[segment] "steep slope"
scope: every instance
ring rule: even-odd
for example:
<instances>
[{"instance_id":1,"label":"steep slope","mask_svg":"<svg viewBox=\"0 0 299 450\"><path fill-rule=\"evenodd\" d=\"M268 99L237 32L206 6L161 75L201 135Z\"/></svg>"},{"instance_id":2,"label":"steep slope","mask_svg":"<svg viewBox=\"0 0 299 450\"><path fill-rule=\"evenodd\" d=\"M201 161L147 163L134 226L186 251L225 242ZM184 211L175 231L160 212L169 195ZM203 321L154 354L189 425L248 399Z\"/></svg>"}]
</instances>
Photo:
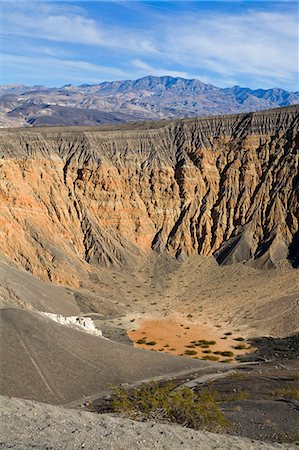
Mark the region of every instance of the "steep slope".
<instances>
[{"instance_id":1,"label":"steep slope","mask_svg":"<svg viewBox=\"0 0 299 450\"><path fill-rule=\"evenodd\" d=\"M64 129L55 128L2 131L0 136L1 192L1 252L9 259L42 278L78 286L82 273L93 271L92 266L134 267L150 255L152 251L182 257L194 254L215 255L219 263L224 264L243 261L262 267L277 267L284 264L290 252L292 260L298 228L298 107L288 108L251 114L192 119L181 121L144 124L103 129L74 128Z\"/></svg>"},{"instance_id":2,"label":"steep slope","mask_svg":"<svg viewBox=\"0 0 299 450\"><path fill-rule=\"evenodd\" d=\"M37 125L97 125L101 123L114 123L120 120L124 122L136 119L151 119L192 117L200 115L221 114L244 112L291 105L299 102L299 92L290 92L277 88L265 90L261 89L253 90L245 87L235 86L231 88L221 88L193 79L176 78L168 76L157 77L147 76L141 79L109 82L104 82L99 84L78 86L66 85L59 88L49 88L42 86L27 87L22 85L16 85L0 86L0 109L2 126Z\"/></svg>"},{"instance_id":3,"label":"steep slope","mask_svg":"<svg viewBox=\"0 0 299 450\"><path fill-rule=\"evenodd\" d=\"M108 382L114 384L141 382L151 378L207 367L205 362L199 361L140 350L127 345L116 343L100 337L96 337L56 323L49 319L36 313L17 309L5 309L0 311L1 323L1 358L0 389L1 395L6 395L32 399L53 404L65 404L82 400L88 396L97 395L106 390Z\"/></svg>"}]
</instances>

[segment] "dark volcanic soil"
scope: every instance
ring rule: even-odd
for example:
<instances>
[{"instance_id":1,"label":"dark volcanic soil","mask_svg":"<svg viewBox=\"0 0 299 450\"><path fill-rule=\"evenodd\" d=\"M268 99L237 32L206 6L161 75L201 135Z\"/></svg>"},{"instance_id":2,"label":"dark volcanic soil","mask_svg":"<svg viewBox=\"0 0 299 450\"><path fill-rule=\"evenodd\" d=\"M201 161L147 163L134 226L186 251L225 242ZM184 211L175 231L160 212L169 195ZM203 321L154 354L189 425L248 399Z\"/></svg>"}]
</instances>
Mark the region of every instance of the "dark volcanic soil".
<instances>
[{"instance_id":1,"label":"dark volcanic soil","mask_svg":"<svg viewBox=\"0 0 299 450\"><path fill-rule=\"evenodd\" d=\"M299 334L281 339L275 339L266 337L255 339L251 342L257 349L251 358L253 362L241 363L237 365L216 365L198 373L175 379L176 386L187 384L197 390L207 387L216 392L219 407L224 413L230 424L226 432L230 434L268 442L291 443L299 445L299 435L298 431L299 417L299 377L298 342ZM91 411L103 413L112 411L109 398L96 400L86 407Z\"/></svg>"}]
</instances>

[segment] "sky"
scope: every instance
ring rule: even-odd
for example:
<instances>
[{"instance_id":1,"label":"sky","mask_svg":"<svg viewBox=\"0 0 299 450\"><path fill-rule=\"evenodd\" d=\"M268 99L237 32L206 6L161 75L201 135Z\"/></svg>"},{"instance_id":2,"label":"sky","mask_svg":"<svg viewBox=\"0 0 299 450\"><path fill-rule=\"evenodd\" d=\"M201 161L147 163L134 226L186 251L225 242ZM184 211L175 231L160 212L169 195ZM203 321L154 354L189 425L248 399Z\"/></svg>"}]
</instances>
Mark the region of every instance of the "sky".
<instances>
[{"instance_id":1,"label":"sky","mask_svg":"<svg viewBox=\"0 0 299 450\"><path fill-rule=\"evenodd\" d=\"M65 84L90 84L114 80L135 79L150 75L158 76L167 75L176 77L193 78L222 87L237 85L264 89L277 87L295 91L298 87L298 3L291 1L253 1L249 0L219 1L185 1L181 0L171 1L84 1L0 1L1 20L0 27L0 57L1 69L0 84L19 83L29 85L61 86Z\"/></svg>"}]
</instances>

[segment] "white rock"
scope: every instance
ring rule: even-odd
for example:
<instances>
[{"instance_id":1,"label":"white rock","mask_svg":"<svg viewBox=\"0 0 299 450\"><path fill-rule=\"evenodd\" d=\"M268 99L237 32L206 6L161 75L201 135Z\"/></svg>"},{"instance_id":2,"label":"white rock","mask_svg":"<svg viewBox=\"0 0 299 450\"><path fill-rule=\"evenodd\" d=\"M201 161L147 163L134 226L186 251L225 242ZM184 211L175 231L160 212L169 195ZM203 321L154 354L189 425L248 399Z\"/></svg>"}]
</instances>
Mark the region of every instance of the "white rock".
<instances>
[{"instance_id":1,"label":"white rock","mask_svg":"<svg viewBox=\"0 0 299 450\"><path fill-rule=\"evenodd\" d=\"M58 323L62 325L73 327L85 332L96 336L103 337L101 330L97 329L93 321L90 317L74 316L70 316L66 317L58 314L49 313L45 312L40 312L40 314L45 316Z\"/></svg>"}]
</instances>

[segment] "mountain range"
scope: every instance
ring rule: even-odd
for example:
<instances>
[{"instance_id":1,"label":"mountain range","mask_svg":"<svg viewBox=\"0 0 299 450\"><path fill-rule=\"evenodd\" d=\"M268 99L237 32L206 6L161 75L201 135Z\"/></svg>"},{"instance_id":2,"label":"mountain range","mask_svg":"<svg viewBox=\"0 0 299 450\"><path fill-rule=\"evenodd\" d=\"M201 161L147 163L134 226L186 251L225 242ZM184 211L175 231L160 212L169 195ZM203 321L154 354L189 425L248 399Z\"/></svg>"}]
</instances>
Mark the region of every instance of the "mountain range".
<instances>
[{"instance_id":1,"label":"mountain range","mask_svg":"<svg viewBox=\"0 0 299 450\"><path fill-rule=\"evenodd\" d=\"M165 76L159 77L148 76L135 80L104 82L98 84L66 85L61 87L29 86L15 84L0 86L0 127L58 125L80 125L84 126L154 119L177 118L236 113L262 110L299 103L299 91L291 92L277 88L265 90L261 89L253 90L249 88L237 86L226 88L220 88L210 84L206 84L196 79L188 79Z\"/></svg>"}]
</instances>

